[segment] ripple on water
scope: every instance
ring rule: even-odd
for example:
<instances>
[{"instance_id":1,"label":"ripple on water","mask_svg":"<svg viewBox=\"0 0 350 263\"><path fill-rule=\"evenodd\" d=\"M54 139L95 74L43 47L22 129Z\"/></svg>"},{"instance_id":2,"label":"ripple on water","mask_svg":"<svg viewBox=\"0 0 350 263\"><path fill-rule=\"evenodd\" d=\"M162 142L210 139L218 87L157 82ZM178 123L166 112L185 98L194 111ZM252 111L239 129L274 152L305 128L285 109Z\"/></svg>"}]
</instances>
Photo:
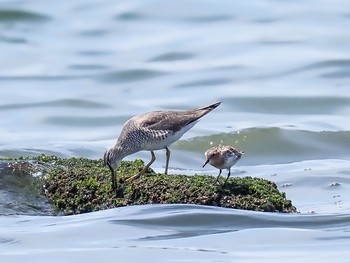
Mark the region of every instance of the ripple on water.
<instances>
[{"instance_id":1,"label":"ripple on water","mask_svg":"<svg viewBox=\"0 0 350 263\"><path fill-rule=\"evenodd\" d=\"M165 73L165 72L153 70L143 69L134 69L130 70L118 71L99 75L95 78L99 81L104 82L119 83L140 81L154 78L159 77L167 73Z\"/></svg>"},{"instance_id":2,"label":"ripple on water","mask_svg":"<svg viewBox=\"0 0 350 263\"><path fill-rule=\"evenodd\" d=\"M319 115L335 113L340 110L350 108L350 98L331 96L324 97L318 96L298 97L292 96L284 97L278 96L264 97L258 96L260 97L226 97L225 100L227 106L236 111L238 110L244 112L256 113L285 114L315 114Z\"/></svg>"},{"instance_id":3,"label":"ripple on water","mask_svg":"<svg viewBox=\"0 0 350 263\"><path fill-rule=\"evenodd\" d=\"M207 79L196 81L184 83L178 85L174 88L180 88L193 87L210 86L214 86L228 84L232 82L232 80L227 78L210 78L212 79Z\"/></svg>"},{"instance_id":4,"label":"ripple on water","mask_svg":"<svg viewBox=\"0 0 350 263\"><path fill-rule=\"evenodd\" d=\"M18 22L45 22L49 20L50 19L48 16L34 12L12 9L4 9L0 10L0 23L9 22L13 23Z\"/></svg>"},{"instance_id":5,"label":"ripple on water","mask_svg":"<svg viewBox=\"0 0 350 263\"><path fill-rule=\"evenodd\" d=\"M310 65L303 66L299 68L286 72L286 74L297 73L308 71L323 70L322 72L323 73L319 73L319 77L324 78L349 78L350 76L350 60L348 59L328 59L330 60L325 60L309 64ZM324 73L323 71L325 70L328 72Z\"/></svg>"},{"instance_id":6,"label":"ripple on water","mask_svg":"<svg viewBox=\"0 0 350 263\"><path fill-rule=\"evenodd\" d=\"M168 52L157 56L149 60L151 62L166 62L182 60L188 60L194 58L194 54L190 53L182 52Z\"/></svg>"},{"instance_id":7,"label":"ripple on water","mask_svg":"<svg viewBox=\"0 0 350 263\"><path fill-rule=\"evenodd\" d=\"M107 117L98 116L94 117L70 116L51 116L44 119L43 123L60 126L73 127L97 127L111 126L115 125L116 122L118 122L118 117L113 116ZM120 117L120 119L124 120L124 117Z\"/></svg>"},{"instance_id":8,"label":"ripple on water","mask_svg":"<svg viewBox=\"0 0 350 263\"><path fill-rule=\"evenodd\" d=\"M46 101L42 102L22 103L14 103L10 104L0 105L0 110L11 110L20 109L31 108L52 107L73 108L79 108L100 109L107 108L111 107L104 103L101 103L90 100L76 99L59 99L61 100Z\"/></svg>"}]
</instances>

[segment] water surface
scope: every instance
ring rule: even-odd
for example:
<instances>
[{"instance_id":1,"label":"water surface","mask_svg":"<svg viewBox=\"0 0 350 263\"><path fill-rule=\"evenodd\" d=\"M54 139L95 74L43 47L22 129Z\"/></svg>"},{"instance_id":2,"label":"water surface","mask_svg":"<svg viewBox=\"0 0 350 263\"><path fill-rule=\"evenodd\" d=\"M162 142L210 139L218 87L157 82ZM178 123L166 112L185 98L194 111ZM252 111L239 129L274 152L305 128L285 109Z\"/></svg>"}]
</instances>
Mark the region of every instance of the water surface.
<instances>
[{"instance_id":1,"label":"water surface","mask_svg":"<svg viewBox=\"0 0 350 263\"><path fill-rule=\"evenodd\" d=\"M205 149L217 144L230 144L247 152L232 171L234 176L257 176L274 181L299 210L300 214L288 215L249 212L211 207L177 205L167 206L136 206L66 217L52 217L49 204L30 190L31 181L15 177L7 163L0 163L0 259L5 262L63 262L96 262L96 258L105 260L168 262L271 262L290 261L347 262L349 254L350 170L349 154L350 138L350 101L349 84L350 68L349 5L347 1L306 1L302 2L265 0L242 2L204 0L178 1L174 2L154 0L140 1L66 1L56 2L19 0L0 2L0 115L0 157L15 157L45 153L66 157L101 158L105 150L114 143L124 122L134 115L151 110L186 109L201 107L217 101L223 101L220 106L204 118L171 147L170 173L197 173L217 175L218 171L210 166L202 167ZM165 152L159 151L153 169L162 173L165 163ZM125 159L143 158L146 162L150 157L149 152L140 152Z\"/></svg>"}]
</instances>

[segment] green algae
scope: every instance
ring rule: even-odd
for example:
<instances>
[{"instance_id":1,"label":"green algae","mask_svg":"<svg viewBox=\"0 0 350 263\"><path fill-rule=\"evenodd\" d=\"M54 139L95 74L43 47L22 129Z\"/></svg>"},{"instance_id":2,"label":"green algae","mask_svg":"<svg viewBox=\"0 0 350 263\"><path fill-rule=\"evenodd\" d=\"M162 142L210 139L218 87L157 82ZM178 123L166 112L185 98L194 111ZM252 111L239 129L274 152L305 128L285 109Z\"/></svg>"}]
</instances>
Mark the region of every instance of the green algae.
<instances>
[{"instance_id":1,"label":"green algae","mask_svg":"<svg viewBox=\"0 0 350 263\"><path fill-rule=\"evenodd\" d=\"M130 182L125 181L128 177L140 171L144 166L143 160L127 161L122 161L117 171L118 189L115 193L112 189L111 176L109 169L103 165L103 161L84 158L59 158L55 156L40 155L36 157L25 157L14 160L8 160L18 164L17 170L24 166L30 172L42 172L39 182L41 190L58 212L66 215L83 213L122 206L149 204L189 204L208 205L257 211L280 212L296 212L296 209L286 197L285 193L279 191L275 183L271 181L250 176L229 178L224 188L215 183L216 178L208 175L174 175L156 174L151 168L141 177ZM22 165L27 162L31 165Z\"/></svg>"}]
</instances>

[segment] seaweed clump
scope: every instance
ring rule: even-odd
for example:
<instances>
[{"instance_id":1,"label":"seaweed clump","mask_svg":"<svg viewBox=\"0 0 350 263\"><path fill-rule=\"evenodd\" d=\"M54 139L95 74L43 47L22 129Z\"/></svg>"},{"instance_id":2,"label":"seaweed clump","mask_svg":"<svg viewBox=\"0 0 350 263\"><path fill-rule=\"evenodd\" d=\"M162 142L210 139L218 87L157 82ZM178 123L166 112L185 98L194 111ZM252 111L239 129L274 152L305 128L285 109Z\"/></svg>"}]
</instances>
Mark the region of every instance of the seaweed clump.
<instances>
[{"instance_id":1,"label":"seaweed clump","mask_svg":"<svg viewBox=\"0 0 350 263\"><path fill-rule=\"evenodd\" d=\"M207 205L258 211L279 212L296 212L296 209L286 197L285 192L280 192L274 182L267 180L248 176L229 178L224 188L215 183L215 177L207 175L173 175L157 174L151 169L143 176L131 182L126 182L127 178L141 170L144 166L143 160L127 161L122 161L118 170L118 189L115 193L112 189L111 177L109 169L103 165L102 160L93 160L85 158L60 158L53 156L41 155L30 159L36 163L36 169L40 168L43 172L40 181L42 192L54 206L58 213L62 213L66 215L83 213L122 206L149 204L172 204L179 203Z\"/></svg>"}]
</instances>

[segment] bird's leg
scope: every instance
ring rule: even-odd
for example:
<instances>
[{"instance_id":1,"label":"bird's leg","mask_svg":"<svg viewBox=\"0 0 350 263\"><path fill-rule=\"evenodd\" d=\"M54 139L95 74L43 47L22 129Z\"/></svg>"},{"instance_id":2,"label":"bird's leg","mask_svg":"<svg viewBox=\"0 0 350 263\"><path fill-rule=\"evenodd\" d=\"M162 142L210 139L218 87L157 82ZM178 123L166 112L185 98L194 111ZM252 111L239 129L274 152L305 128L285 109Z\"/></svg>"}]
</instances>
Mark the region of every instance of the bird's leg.
<instances>
[{"instance_id":1,"label":"bird's leg","mask_svg":"<svg viewBox=\"0 0 350 263\"><path fill-rule=\"evenodd\" d=\"M165 146L166 152L166 164L165 171L165 175L167 175L169 163L170 157L170 151L167 146L166 148Z\"/></svg>"},{"instance_id":2,"label":"bird's leg","mask_svg":"<svg viewBox=\"0 0 350 263\"><path fill-rule=\"evenodd\" d=\"M219 181L219 178L221 174L222 170L223 169L219 169L220 173L219 171L219 174L216 179L215 183L219 183L220 185Z\"/></svg>"},{"instance_id":3,"label":"bird's leg","mask_svg":"<svg viewBox=\"0 0 350 263\"><path fill-rule=\"evenodd\" d=\"M112 187L114 191L116 190L117 186L116 175L114 170L111 166L109 162L107 162L107 164L111 172L112 182Z\"/></svg>"},{"instance_id":4,"label":"bird's leg","mask_svg":"<svg viewBox=\"0 0 350 263\"><path fill-rule=\"evenodd\" d=\"M137 174L130 177L126 179L126 181L130 181L135 179L139 177L145 173L151 165L156 159L155 155L153 151L151 151L151 155L152 157L149 163L138 173Z\"/></svg>"},{"instance_id":5,"label":"bird's leg","mask_svg":"<svg viewBox=\"0 0 350 263\"><path fill-rule=\"evenodd\" d=\"M228 176L227 177L223 185L221 186L224 187L231 174L231 173L230 169L232 168L227 169L229 170Z\"/></svg>"}]
</instances>

